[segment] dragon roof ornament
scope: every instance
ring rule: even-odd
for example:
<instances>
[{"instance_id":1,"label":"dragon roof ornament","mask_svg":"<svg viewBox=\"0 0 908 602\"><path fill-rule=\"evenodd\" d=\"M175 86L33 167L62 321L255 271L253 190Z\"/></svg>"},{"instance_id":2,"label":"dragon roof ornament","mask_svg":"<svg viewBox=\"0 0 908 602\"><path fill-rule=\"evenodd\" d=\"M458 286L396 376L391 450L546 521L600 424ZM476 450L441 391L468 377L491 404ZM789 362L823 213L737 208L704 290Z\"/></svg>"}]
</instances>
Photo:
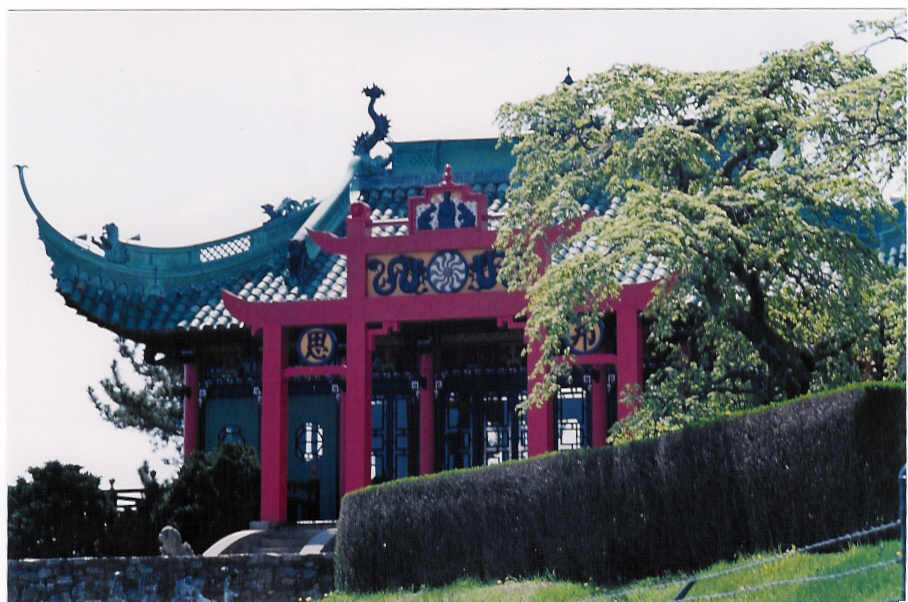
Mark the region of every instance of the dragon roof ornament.
<instances>
[{"instance_id":1,"label":"dragon roof ornament","mask_svg":"<svg viewBox=\"0 0 908 602\"><path fill-rule=\"evenodd\" d=\"M390 158L381 156L371 157L370 152L375 145L386 138L389 132L390 120L386 115L377 113L374 109L375 101L386 93L374 83L361 91L369 100L367 111L375 126L371 133L363 132L354 140L353 152L355 156L354 175L370 175L381 173L390 162Z\"/></svg>"}]
</instances>

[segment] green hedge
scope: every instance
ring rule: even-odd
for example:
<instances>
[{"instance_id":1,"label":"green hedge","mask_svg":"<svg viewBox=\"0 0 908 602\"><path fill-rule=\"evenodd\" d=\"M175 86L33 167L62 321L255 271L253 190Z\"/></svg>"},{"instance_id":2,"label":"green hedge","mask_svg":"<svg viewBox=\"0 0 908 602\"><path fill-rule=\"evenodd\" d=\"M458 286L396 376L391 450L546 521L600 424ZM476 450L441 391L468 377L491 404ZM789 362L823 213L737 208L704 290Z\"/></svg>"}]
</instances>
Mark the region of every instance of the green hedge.
<instances>
[{"instance_id":1,"label":"green hedge","mask_svg":"<svg viewBox=\"0 0 908 602\"><path fill-rule=\"evenodd\" d=\"M369 487L342 498L335 556L337 588L353 592L441 585L469 575L483 580L551 573L560 578L614 584L664 571L690 570L742 553L810 543L896 518L898 509L897 472L905 460L905 385L874 384L844 390L694 427L657 439L617 446L564 452L486 468L448 472Z\"/></svg>"}]
</instances>

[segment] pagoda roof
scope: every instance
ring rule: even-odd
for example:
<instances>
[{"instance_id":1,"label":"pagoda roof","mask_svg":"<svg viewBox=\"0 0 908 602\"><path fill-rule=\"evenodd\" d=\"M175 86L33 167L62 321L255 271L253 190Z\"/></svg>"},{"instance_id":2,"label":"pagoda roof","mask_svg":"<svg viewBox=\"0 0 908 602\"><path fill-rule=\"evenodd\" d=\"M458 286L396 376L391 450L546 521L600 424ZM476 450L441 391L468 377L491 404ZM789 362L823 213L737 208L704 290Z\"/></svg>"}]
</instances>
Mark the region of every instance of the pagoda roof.
<instances>
[{"instance_id":1,"label":"pagoda roof","mask_svg":"<svg viewBox=\"0 0 908 602\"><path fill-rule=\"evenodd\" d=\"M92 240L103 253L62 234L43 216L29 194L24 175L24 166L17 166L23 193L36 218L39 236L52 263L51 273L65 302L91 321L136 340L146 340L149 334L186 330L200 327L236 328L243 326L228 316L210 323L204 320L220 302L221 288L235 289L251 281L268 284L286 263L287 240L300 229L317 207L313 202L289 203L284 215L276 215L260 226L228 237L180 247L154 247L119 241L115 225L107 224L100 241Z\"/></svg>"},{"instance_id":2,"label":"pagoda roof","mask_svg":"<svg viewBox=\"0 0 908 602\"><path fill-rule=\"evenodd\" d=\"M469 167L458 176L493 199L503 198L512 161L509 148L496 149L497 139L474 139L405 142L390 142L394 167L377 173L355 172L335 197L315 202L305 202L255 228L227 237L182 247L154 247L119 241L115 224L104 226L107 236L96 242L99 252L58 231L40 212L28 191L23 166L17 166L23 195L35 215L39 236L52 263L51 273L66 304L91 321L131 339L142 341L180 333L239 330L246 326L228 313L220 297L223 289L249 300L274 302L345 297L346 287L345 258L325 253L307 239L303 264L292 269L287 246L292 239L306 238L310 229L342 234L351 195L366 198L376 219L405 217L407 196L421 194L423 186L436 183L446 161ZM499 199L492 207L503 207Z\"/></svg>"},{"instance_id":3,"label":"pagoda roof","mask_svg":"<svg viewBox=\"0 0 908 602\"><path fill-rule=\"evenodd\" d=\"M321 251L308 236L308 230L318 230L343 236L350 200L361 199L369 205L373 222L392 220L401 222L373 228L373 236L397 236L406 234L408 198L421 195L425 186L437 184L446 163L453 167L455 180L487 196L491 227L506 207L505 193L513 160L508 146L498 147L496 138L481 139L389 142L392 152L388 168L353 170L343 189L333 198L301 203L258 227L232 236L183 247L151 247L116 241L100 255L58 232L41 214L30 197L21 166L18 172L23 192L37 219L39 235L52 262L52 275L65 302L93 322L135 340L144 341L172 335L239 330L247 327L228 312L221 298L222 289L249 301L268 302L339 299L346 295L346 258ZM874 235L859 233L864 242L878 250L880 260L891 265L905 266L905 206L897 204L898 219L880 224ZM629 267L621 279L622 284L648 283L664 276L666 271L652 261ZM594 192L583 204L584 211L608 217L614 210L615 201L603 192ZM577 242L561 256L596 246L594 241ZM303 252L295 260L288 251L292 240L303 244Z\"/></svg>"}]
</instances>

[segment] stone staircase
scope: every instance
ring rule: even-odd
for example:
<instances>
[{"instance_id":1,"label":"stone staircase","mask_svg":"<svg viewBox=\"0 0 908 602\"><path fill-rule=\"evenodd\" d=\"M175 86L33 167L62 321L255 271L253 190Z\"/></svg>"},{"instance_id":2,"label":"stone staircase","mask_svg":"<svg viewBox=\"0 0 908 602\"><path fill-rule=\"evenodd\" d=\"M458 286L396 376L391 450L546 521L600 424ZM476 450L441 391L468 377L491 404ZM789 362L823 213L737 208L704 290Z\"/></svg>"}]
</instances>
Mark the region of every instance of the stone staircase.
<instances>
[{"instance_id":1,"label":"stone staircase","mask_svg":"<svg viewBox=\"0 0 908 602\"><path fill-rule=\"evenodd\" d=\"M224 537L206 550L203 556L217 556L229 554L286 554L319 555L333 558L333 549L336 531L336 521L303 521L298 523L280 525L253 523L251 529L233 533Z\"/></svg>"}]
</instances>

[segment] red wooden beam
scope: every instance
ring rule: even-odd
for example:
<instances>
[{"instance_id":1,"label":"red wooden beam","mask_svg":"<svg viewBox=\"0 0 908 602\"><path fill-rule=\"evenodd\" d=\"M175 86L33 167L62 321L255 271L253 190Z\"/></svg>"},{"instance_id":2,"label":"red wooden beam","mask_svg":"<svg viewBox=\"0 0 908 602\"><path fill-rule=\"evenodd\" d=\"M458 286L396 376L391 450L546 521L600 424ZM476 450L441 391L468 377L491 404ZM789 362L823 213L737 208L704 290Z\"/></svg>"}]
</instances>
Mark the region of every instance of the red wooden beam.
<instances>
[{"instance_id":1,"label":"red wooden beam","mask_svg":"<svg viewBox=\"0 0 908 602\"><path fill-rule=\"evenodd\" d=\"M434 379L433 358L431 353L421 353L420 358L420 375L424 385L419 392L419 474L423 475L434 472L435 442Z\"/></svg>"},{"instance_id":2,"label":"red wooden beam","mask_svg":"<svg viewBox=\"0 0 908 602\"><path fill-rule=\"evenodd\" d=\"M369 485L371 481L370 459L371 453L371 366L372 352L368 349L366 324L362 320L348 325L347 334L347 355L348 369L347 388L341 407L344 446L341 451L342 473L341 495Z\"/></svg>"},{"instance_id":3,"label":"red wooden beam","mask_svg":"<svg viewBox=\"0 0 908 602\"><path fill-rule=\"evenodd\" d=\"M339 237L333 233L307 229L307 234L320 248L329 253L334 254L347 254L350 248L349 243L343 238Z\"/></svg>"},{"instance_id":4,"label":"red wooden beam","mask_svg":"<svg viewBox=\"0 0 908 602\"><path fill-rule=\"evenodd\" d=\"M355 241L350 238L340 238L332 234L310 230L309 233L315 243L326 252L349 256L355 253L372 254L402 253L450 249L483 249L491 247L496 239L498 233L494 231L467 229L451 229L445 230L418 231L404 236L365 236ZM374 225L370 222L366 225L370 232Z\"/></svg>"},{"instance_id":5,"label":"red wooden beam","mask_svg":"<svg viewBox=\"0 0 908 602\"><path fill-rule=\"evenodd\" d=\"M183 431L184 435L183 452L184 459L199 448L198 392L199 388L198 369L195 361L184 363L184 385L187 389L187 393L184 397L183 404Z\"/></svg>"},{"instance_id":6,"label":"red wooden beam","mask_svg":"<svg viewBox=\"0 0 908 602\"><path fill-rule=\"evenodd\" d=\"M347 369L345 365L325 365L305 366L301 365L299 366L292 366L283 368L282 373L283 378L305 377L334 375L344 377L346 376Z\"/></svg>"},{"instance_id":7,"label":"red wooden beam","mask_svg":"<svg viewBox=\"0 0 908 602\"><path fill-rule=\"evenodd\" d=\"M281 324L287 326L298 325L345 324L351 317L351 307L347 298L328 300L308 300L276 303L264 302L251 302L243 299L225 289L221 295L227 309L237 319L249 325L254 335L266 324Z\"/></svg>"},{"instance_id":8,"label":"red wooden beam","mask_svg":"<svg viewBox=\"0 0 908 602\"><path fill-rule=\"evenodd\" d=\"M375 342L377 337L386 335L390 332L399 330L399 321L386 321L378 328L369 330L367 335L368 347L369 351L374 351L375 347Z\"/></svg>"},{"instance_id":9,"label":"red wooden beam","mask_svg":"<svg viewBox=\"0 0 908 602\"><path fill-rule=\"evenodd\" d=\"M281 324L285 326L297 326L347 323L354 315L368 322L440 320L452 319L495 318L502 315L515 314L526 305L523 293L498 291L427 295L408 295L381 297L363 297L354 303L352 299L294 301L277 303L247 301L226 290L222 290L222 298L229 312L239 320L250 325L254 333L267 324Z\"/></svg>"},{"instance_id":10,"label":"red wooden beam","mask_svg":"<svg viewBox=\"0 0 908 602\"><path fill-rule=\"evenodd\" d=\"M618 360L618 355L609 353L591 353L587 354L575 354L575 364L587 366L601 366L607 364L617 364Z\"/></svg>"},{"instance_id":11,"label":"red wooden beam","mask_svg":"<svg viewBox=\"0 0 908 602\"><path fill-rule=\"evenodd\" d=\"M278 324L269 324L264 328L263 337L261 432L261 444L260 455L262 467L261 478L261 500L260 509L262 521L283 523L287 516L287 499L286 495L288 450L287 407L287 382L282 373L284 366L283 337L282 327Z\"/></svg>"},{"instance_id":12,"label":"red wooden beam","mask_svg":"<svg viewBox=\"0 0 908 602\"><path fill-rule=\"evenodd\" d=\"M596 366L594 370L591 386L591 446L601 446L606 443L608 426L607 421L607 401L606 397L607 377L605 368L601 366Z\"/></svg>"},{"instance_id":13,"label":"red wooden beam","mask_svg":"<svg viewBox=\"0 0 908 602\"><path fill-rule=\"evenodd\" d=\"M528 455L531 457L555 450L554 404L550 398L540 406L535 405L530 407L527 414ZM533 341L527 355L527 390L528 396L542 378L538 376L531 376L541 354L539 341Z\"/></svg>"}]
</instances>

